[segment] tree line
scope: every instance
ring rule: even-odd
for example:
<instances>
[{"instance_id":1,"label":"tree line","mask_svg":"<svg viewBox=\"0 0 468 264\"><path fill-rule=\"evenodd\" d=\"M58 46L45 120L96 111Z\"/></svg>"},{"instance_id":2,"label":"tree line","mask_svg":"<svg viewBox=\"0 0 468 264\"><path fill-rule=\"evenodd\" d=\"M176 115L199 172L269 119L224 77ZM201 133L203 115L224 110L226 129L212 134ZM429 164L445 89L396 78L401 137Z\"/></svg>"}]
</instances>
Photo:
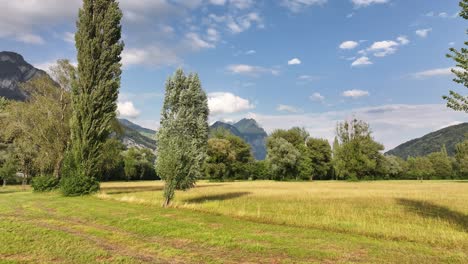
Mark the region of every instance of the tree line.
<instances>
[{"instance_id":1,"label":"tree line","mask_svg":"<svg viewBox=\"0 0 468 264\"><path fill-rule=\"evenodd\" d=\"M165 181L164 195L165 199L164 206L169 205L175 194L175 190L186 190L194 187L197 179L204 178L218 181L256 179L289 180L350 180L451 178L455 177L466 178L468 173L468 141L458 144L456 158L450 158L444 149L424 157L410 158L406 160L382 155L383 146L373 139L369 124L356 119L338 123L333 147L325 140L311 137L305 129L276 130L266 139L268 153L266 161L255 161L248 145L241 139L224 131L209 132L207 98L197 74L186 75L181 69L166 81L165 97L157 139L158 151L156 156L147 151L134 149L122 150L117 140L116 112L121 70L121 55L124 45L121 39L121 25L122 13L116 0L84 0L79 12L75 37L79 65L76 69L67 61L60 61L52 71L53 80L46 77L33 80L23 87L31 95L27 103L0 100L0 176L5 182L20 168L23 184L34 175L33 186L36 190L48 190L59 187L64 196L85 195L99 191L99 181L113 177L120 166L127 180L144 178L154 172ZM467 87L467 49L463 48L459 51L452 49L450 57L455 60L459 69L453 71L457 77L454 81ZM447 99L449 107L466 112L468 99L452 91ZM464 0L459 3L462 8L460 15L467 20L468 0Z\"/></svg>"}]
</instances>

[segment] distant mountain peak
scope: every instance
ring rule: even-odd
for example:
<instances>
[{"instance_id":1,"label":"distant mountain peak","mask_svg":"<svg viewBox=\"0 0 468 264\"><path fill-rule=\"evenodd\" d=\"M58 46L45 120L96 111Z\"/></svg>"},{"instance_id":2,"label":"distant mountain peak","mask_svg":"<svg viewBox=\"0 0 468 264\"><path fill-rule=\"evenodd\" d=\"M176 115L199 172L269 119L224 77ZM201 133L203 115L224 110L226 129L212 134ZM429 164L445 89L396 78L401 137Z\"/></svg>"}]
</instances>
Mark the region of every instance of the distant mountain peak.
<instances>
[{"instance_id":1,"label":"distant mountain peak","mask_svg":"<svg viewBox=\"0 0 468 264\"><path fill-rule=\"evenodd\" d=\"M9 51L2 51L0 54L0 96L8 99L15 100L24 101L28 96L25 92L20 89L20 84L28 81L32 79L41 76L48 74L43 71L36 68L24 60L23 56L17 53Z\"/></svg>"},{"instance_id":2,"label":"distant mountain peak","mask_svg":"<svg viewBox=\"0 0 468 264\"><path fill-rule=\"evenodd\" d=\"M468 123L464 123L446 127L441 129L430 133L422 137L408 141L387 152L386 155L392 155L400 157L404 159L411 157L425 156L431 153L440 151L443 145L445 145L449 155L455 155L455 146L464 140L465 136L468 132Z\"/></svg>"}]
</instances>

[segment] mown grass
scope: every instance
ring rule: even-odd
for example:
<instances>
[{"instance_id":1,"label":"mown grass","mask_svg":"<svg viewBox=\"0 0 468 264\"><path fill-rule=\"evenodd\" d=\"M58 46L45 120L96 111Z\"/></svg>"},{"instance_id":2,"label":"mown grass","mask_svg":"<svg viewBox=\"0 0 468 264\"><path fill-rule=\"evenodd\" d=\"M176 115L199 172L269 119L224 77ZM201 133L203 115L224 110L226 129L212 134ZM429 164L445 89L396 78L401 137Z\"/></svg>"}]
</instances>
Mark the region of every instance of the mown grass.
<instances>
[{"instance_id":1,"label":"mown grass","mask_svg":"<svg viewBox=\"0 0 468 264\"><path fill-rule=\"evenodd\" d=\"M102 193L93 197L64 198L55 193L39 194L14 188L0 189L0 263L467 263L467 193L468 183L442 182L417 183L411 182L339 183L280 183L272 182L200 183L198 188L185 192L178 192L175 208L161 209L161 184L152 182L137 183L114 183L104 184ZM413 233L404 234L405 230Z\"/></svg>"}]
</instances>

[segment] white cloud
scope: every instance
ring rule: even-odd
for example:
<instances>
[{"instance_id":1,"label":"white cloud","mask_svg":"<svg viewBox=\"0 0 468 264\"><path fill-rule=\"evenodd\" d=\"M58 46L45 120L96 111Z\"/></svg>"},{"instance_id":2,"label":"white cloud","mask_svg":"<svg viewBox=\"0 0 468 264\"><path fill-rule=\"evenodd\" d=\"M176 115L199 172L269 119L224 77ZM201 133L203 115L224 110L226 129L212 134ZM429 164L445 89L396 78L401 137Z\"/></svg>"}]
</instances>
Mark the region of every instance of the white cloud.
<instances>
[{"instance_id":1,"label":"white cloud","mask_svg":"<svg viewBox=\"0 0 468 264\"><path fill-rule=\"evenodd\" d=\"M239 9L247 9L251 7L254 3L254 1L252 0L230 0L230 4L235 7Z\"/></svg>"},{"instance_id":2,"label":"white cloud","mask_svg":"<svg viewBox=\"0 0 468 264\"><path fill-rule=\"evenodd\" d=\"M410 43L410 42L407 36L399 36L397 39L398 42L402 45L406 45Z\"/></svg>"},{"instance_id":3,"label":"white cloud","mask_svg":"<svg viewBox=\"0 0 468 264\"><path fill-rule=\"evenodd\" d=\"M196 33L192 32L186 34L186 39L188 42L189 47L190 47L194 50L196 50L208 48L214 48L215 46L215 45L204 40Z\"/></svg>"},{"instance_id":4,"label":"white cloud","mask_svg":"<svg viewBox=\"0 0 468 264\"><path fill-rule=\"evenodd\" d=\"M450 67L448 68L442 68L432 69L415 73L411 74L412 77L418 79L424 79L432 77L443 76L449 76L453 74L451 70L454 69Z\"/></svg>"},{"instance_id":5,"label":"white cloud","mask_svg":"<svg viewBox=\"0 0 468 264\"><path fill-rule=\"evenodd\" d=\"M388 0L351 0L355 7L366 7L373 4L382 4L387 3L390 1Z\"/></svg>"},{"instance_id":6,"label":"white cloud","mask_svg":"<svg viewBox=\"0 0 468 264\"><path fill-rule=\"evenodd\" d=\"M354 90L348 90L343 92L341 96L348 97L355 99L362 97L365 97L370 95L368 91L360 90L352 89Z\"/></svg>"},{"instance_id":7,"label":"white cloud","mask_svg":"<svg viewBox=\"0 0 468 264\"><path fill-rule=\"evenodd\" d=\"M65 32L63 36L63 40L66 42L73 44L75 44L75 34L70 32Z\"/></svg>"},{"instance_id":8,"label":"white cloud","mask_svg":"<svg viewBox=\"0 0 468 264\"><path fill-rule=\"evenodd\" d=\"M211 115L229 114L246 111L256 107L248 100L228 92L216 92L208 94L208 103Z\"/></svg>"},{"instance_id":9,"label":"white cloud","mask_svg":"<svg viewBox=\"0 0 468 264\"><path fill-rule=\"evenodd\" d=\"M281 3L281 5L287 8L292 12L296 13L301 11L308 7L315 5L322 5L328 2L328 0L282 0Z\"/></svg>"},{"instance_id":10,"label":"white cloud","mask_svg":"<svg viewBox=\"0 0 468 264\"><path fill-rule=\"evenodd\" d=\"M396 52L397 48L400 44L394 41L390 41L386 40L388 41L382 41L374 42L367 50L371 52L374 52L374 56L379 57L384 57L390 54L392 54Z\"/></svg>"},{"instance_id":11,"label":"white cloud","mask_svg":"<svg viewBox=\"0 0 468 264\"><path fill-rule=\"evenodd\" d=\"M298 81L302 83L306 83L314 81L321 79L321 77L320 76L306 75L301 75L297 78L298 80Z\"/></svg>"},{"instance_id":12,"label":"white cloud","mask_svg":"<svg viewBox=\"0 0 468 264\"><path fill-rule=\"evenodd\" d=\"M359 44L358 42L354 41L344 41L346 42L342 42L339 47L340 49L344 49L348 50L356 48Z\"/></svg>"},{"instance_id":13,"label":"white cloud","mask_svg":"<svg viewBox=\"0 0 468 264\"><path fill-rule=\"evenodd\" d=\"M296 58L294 58L288 61L288 65L300 65L302 63L300 59Z\"/></svg>"},{"instance_id":14,"label":"white cloud","mask_svg":"<svg viewBox=\"0 0 468 264\"><path fill-rule=\"evenodd\" d=\"M229 65L227 68L228 71L234 74L241 74L246 75L257 76L261 74L270 74L275 75L279 74L279 71L274 69L265 68L263 67L244 64L236 64L234 65Z\"/></svg>"},{"instance_id":15,"label":"white cloud","mask_svg":"<svg viewBox=\"0 0 468 264\"><path fill-rule=\"evenodd\" d=\"M363 56L359 58L354 61L351 65L352 67L368 65L372 65L373 64L369 59L367 56Z\"/></svg>"},{"instance_id":16,"label":"white cloud","mask_svg":"<svg viewBox=\"0 0 468 264\"><path fill-rule=\"evenodd\" d=\"M227 0L210 0L210 3L214 5L225 5L226 1Z\"/></svg>"},{"instance_id":17,"label":"white cloud","mask_svg":"<svg viewBox=\"0 0 468 264\"><path fill-rule=\"evenodd\" d=\"M418 37L426 38L428 35L432 30L432 28L429 28L425 29L420 29L415 31L416 35L420 36Z\"/></svg>"},{"instance_id":18,"label":"white cloud","mask_svg":"<svg viewBox=\"0 0 468 264\"><path fill-rule=\"evenodd\" d=\"M222 21L226 20L228 29L234 34L237 34L245 31L249 29L255 24L259 28L263 28L264 26L262 17L257 13L256 12L252 12L243 16L237 17L229 16L225 17L209 16L213 19L224 20Z\"/></svg>"},{"instance_id":19,"label":"white cloud","mask_svg":"<svg viewBox=\"0 0 468 264\"><path fill-rule=\"evenodd\" d=\"M279 106L278 104L277 111L283 112L296 113L302 112L301 111L301 110L293 106L280 104Z\"/></svg>"},{"instance_id":20,"label":"white cloud","mask_svg":"<svg viewBox=\"0 0 468 264\"><path fill-rule=\"evenodd\" d=\"M383 143L387 151L400 144L412 139L419 137L448 125L468 121L466 113L454 112L442 104L414 105L384 105L372 107L358 108L320 113L311 113L280 115L265 115L254 113L250 113L247 117L256 119L269 133L276 129L288 129L295 126L300 127L305 127L313 137L318 137L328 139L331 143L335 135L336 124L341 121L356 117L370 123L373 134L377 141Z\"/></svg>"},{"instance_id":21,"label":"white cloud","mask_svg":"<svg viewBox=\"0 0 468 264\"><path fill-rule=\"evenodd\" d=\"M325 97L319 93L317 92L313 93L309 98L311 100L317 102L317 101L322 102L325 100Z\"/></svg>"},{"instance_id":22,"label":"white cloud","mask_svg":"<svg viewBox=\"0 0 468 264\"><path fill-rule=\"evenodd\" d=\"M131 118L135 118L139 116L140 115L140 111L137 109L135 107L132 101L119 101L117 104L118 111L118 115L121 117Z\"/></svg>"},{"instance_id":23,"label":"white cloud","mask_svg":"<svg viewBox=\"0 0 468 264\"><path fill-rule=\"evenodd\" d=\"M247 55L251 55L256 54L256 51L254 50L250 50L244 53Z\"/></svg>"},{"instance_id":24,"label":"white cloud","mask_svg":"<svg viewBox=\"0 0 468 264\"><path fill-rule=\"evenodd\" d=\"M174 66L180 64L181 60L178 56L177 52L173 49L164 47L165 46L152 45L154 46L147 46L143 48L132 48L124 49L122 56L122 62L125 67L135 65L158 66L165 66L169 65Z\"/></svg>"}]
</instances>

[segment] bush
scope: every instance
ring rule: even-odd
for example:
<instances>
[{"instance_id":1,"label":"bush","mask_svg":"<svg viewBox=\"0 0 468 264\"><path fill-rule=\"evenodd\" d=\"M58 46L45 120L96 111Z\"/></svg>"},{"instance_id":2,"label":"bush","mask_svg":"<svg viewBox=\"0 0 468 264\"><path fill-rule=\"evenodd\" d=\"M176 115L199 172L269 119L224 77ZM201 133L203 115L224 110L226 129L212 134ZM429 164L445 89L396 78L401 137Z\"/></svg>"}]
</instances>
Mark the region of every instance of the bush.
<instances>
[{"instance_id":1,"label":"bush","mask_svg":"<svg viewBox=\"0 0 468 264\"><path fill-rule=\"evenodd\" d=\"M40 176L33 178L31 185L35 192L49 192L55 190L58 186L60 181L56 178L51 176L43 175L45 176Z\"/></svg>"},{"instance_id":2,"label":"bush","mask_svg":"<svg viewBox=\"0 0 468 264\"><path fill-rule=\"evenodd\" d=\"M61 179L60 184L61 191L64 196L78 196L91 194L97 192L100 188L99 183L95 178L80 176L72 176L70 175Z\"/></svg>"}]
</instances>

